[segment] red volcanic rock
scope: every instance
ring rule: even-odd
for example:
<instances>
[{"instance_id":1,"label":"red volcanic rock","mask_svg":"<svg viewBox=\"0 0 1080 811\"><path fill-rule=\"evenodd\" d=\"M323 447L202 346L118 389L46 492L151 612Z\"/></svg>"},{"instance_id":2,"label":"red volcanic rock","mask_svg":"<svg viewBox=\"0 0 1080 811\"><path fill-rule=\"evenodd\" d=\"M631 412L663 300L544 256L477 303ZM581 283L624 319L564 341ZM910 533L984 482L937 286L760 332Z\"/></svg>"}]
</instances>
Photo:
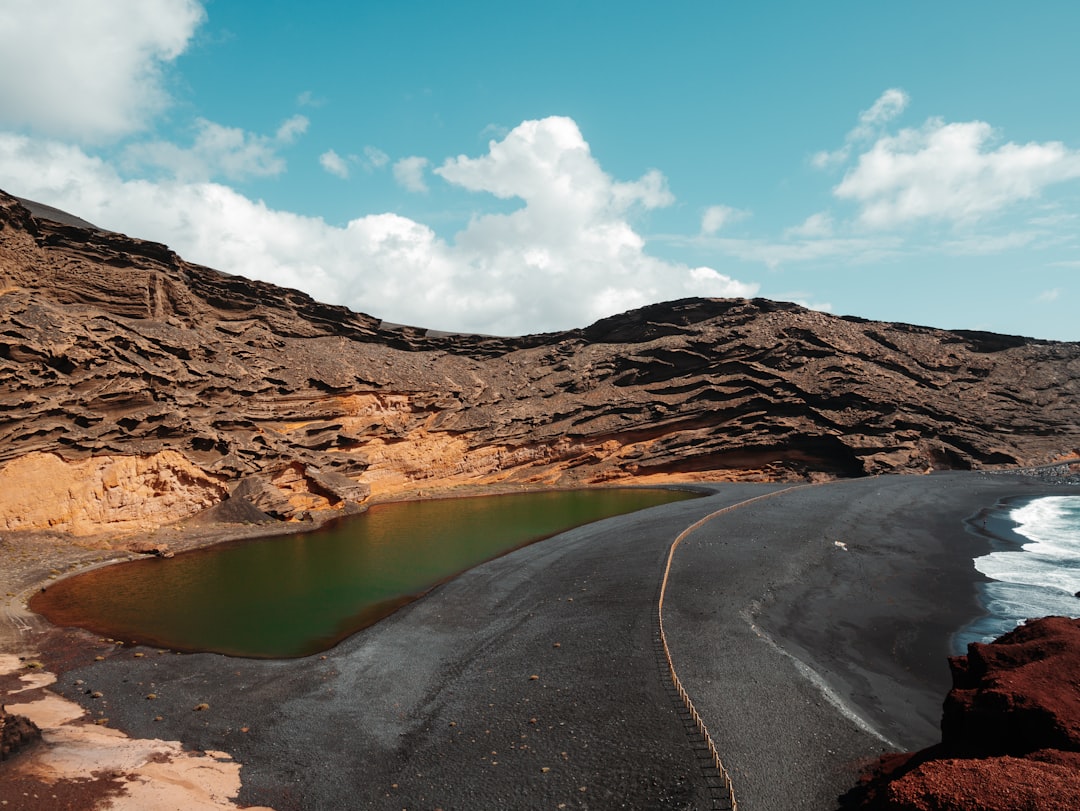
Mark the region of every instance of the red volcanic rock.
<instances>
[{"instance_id":1,"label":"red volcanic rock","mask_svg":"<svg viewBox=\"0 0 1080 811\"><path fill-rule=\"evenodd\" d=\"M1080 620L1050 617L1031 621L991 643L969 645L969 654L950 659L954 683L945 703L942 744L912 755L885 755L860 786L844 798L843 809L869 811L1074 811L1080 808Z\"/></svg>"},{"instance_id":2,"label":"red volcanic rock","mask_svg":"<svg viewBox=\"0 0 1080 811\"><path fill-rule=\"evenodd\" d=\"M894 811L1019 811L1026 808L1035 811L1076 811L1080 806L1080 757L1073 753L1057 753L1058 757L1047 761L1006 757L982 759L946 759L924 763L888 786L880 804L872 807Z\"/></svg>"},{"instance_id":3,"label":"red volcanic rock","mask_svg":"<svg viewBox=\"0 0 1080 811\"><path fill-rule=\"evenodd\" d=\"M1050 617L1021 626L990 644L971 644L967 655L950 659L954 685L945 702L942 723L943 745L949 752L970 757L1001 755L1022 756L1039 749L1053 749L1080 752L1080 621L1059 617Z\"/></svg>"}]
</instances>

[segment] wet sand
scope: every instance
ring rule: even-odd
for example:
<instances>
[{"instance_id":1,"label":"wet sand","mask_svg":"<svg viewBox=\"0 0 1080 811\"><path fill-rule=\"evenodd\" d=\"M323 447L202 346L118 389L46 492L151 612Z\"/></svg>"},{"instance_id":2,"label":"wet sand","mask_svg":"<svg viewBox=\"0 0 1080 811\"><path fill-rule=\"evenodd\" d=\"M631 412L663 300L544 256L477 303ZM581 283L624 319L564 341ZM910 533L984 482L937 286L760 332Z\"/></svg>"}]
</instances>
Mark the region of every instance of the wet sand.
<instances>
[{"instance_id":1,"label":"wet sand","mask_svg":"<svg viewBox=\"0 0 1080 811\"><path fill-rule=\"evenodd\" d=\"M188 749L227 752L242 764L239 802L279 809L426 808L714 808L715 775L702 765L656 643L656 597L669 544L687 525L727 505L783 489L786 485L707 484L712 495L582 527L477 567L320 656L274 662L117 647L80 632L32 634L46 665L61 672L56 690L133 737L182 741ZM972 557L985 547L962 527L964 518L1006 496L1075 491L1020 477L961 473L848 481L792 490L717 517L688 537L676 554L664 617L675 663L731 770L741 809L830 809L856 778L862 762L887 749L920 747L932 741L948 680L949 636L978 613Z\"/></svg>"}]
</instances>

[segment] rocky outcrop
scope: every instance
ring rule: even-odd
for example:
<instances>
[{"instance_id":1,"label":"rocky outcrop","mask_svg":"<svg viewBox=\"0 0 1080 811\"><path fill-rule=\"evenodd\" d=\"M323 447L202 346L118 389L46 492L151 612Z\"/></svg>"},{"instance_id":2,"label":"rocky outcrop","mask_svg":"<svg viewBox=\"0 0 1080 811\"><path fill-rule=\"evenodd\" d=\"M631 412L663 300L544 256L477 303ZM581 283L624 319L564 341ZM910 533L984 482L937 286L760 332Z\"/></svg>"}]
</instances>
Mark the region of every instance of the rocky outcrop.
<instances>
[{"instance_id":1,"label":"rocky outcrop","mask_svg":"<svg viewBox=\"0 0 1080 811\"><path fill-rule=\"evenodd\" d=\"M35 724L25 717L8 713L4 707L0 704L0 762L16 754L19 750L40 739L41 735L40 731Z\"/></svg>"},{"instance_id":2,"label":"rocky outcrop","mask_svg":"<svg viewBox=\"0 0 1080 811\"><path fill-rule=\"evenodd\" d=\"M945 702L942 723L943 746L950 752L975 757L1006 755L1023 757L1039 750L1050 749L1080 752L1080 620L1050 617L1020 627L988 645L971 644L967 655L950 659L953 687Z\"/></svg>"},{"instance_id":3,"label":"rocky outcrop","mask_svg":"<svg viewBox=\"0 0 1080 811\"><path fill-rule=\"evenodd\" d=\"M950 659L954 685L945 702L941 745L910 755L886 756L861 787L848 796L845 808L869 811L1012 811L1029 808L1044 811L1068 811L1080 805L1080 620L1052 617L1031 621L988 645L970 644L968 655Z\"/></svg>"},{"instance_id":4,"label":"rocky outcrop","mask_svg":"<svg viewBox=\"0 0 1080 811\"><path fill-rule=\"evenodd\" d=\"M31 452L10 461L0 471L0 529L7 530L51 528L77 535L87 535L105 530L122 532L170 523L218 503L227 491L220 476L209 475L176 451L162 450L147 456L122 456L106 455L66 461L59 453Z\"/></svg>"},{"instance_id":5,"label":"rocky outcrop","mask_svg":"<svg viewBox=\"0 0 1080 811\"><path fill-rule=\"evenodd\" d=\"M575 484L627 480L755 478L778 479L1037 464L1074 454L1080 447L1080 345L840 318L769 300L686 300L645 307L574 331L513 338L432 333L316 302L304 294L186 263L165 246L99 230L40 208L36 217L15 198L0 194L0 474L14 481L25 458L46 455L71 468L57 480L84 477L75 466L110 459L152 460L173 452L194 468L181 487L148 487L137 463L118 472L117 487L138 493L142 514L95 512L83 525L152 526L252 492L257 513L293 519L311 510L336 509L405 491L475 483ZM12 490L0 491L0 515L32 514L1 506ZM47 525L46 509L24 524ZM59 495L61 514L80 514Z\"/></svg>"}]
</instances>

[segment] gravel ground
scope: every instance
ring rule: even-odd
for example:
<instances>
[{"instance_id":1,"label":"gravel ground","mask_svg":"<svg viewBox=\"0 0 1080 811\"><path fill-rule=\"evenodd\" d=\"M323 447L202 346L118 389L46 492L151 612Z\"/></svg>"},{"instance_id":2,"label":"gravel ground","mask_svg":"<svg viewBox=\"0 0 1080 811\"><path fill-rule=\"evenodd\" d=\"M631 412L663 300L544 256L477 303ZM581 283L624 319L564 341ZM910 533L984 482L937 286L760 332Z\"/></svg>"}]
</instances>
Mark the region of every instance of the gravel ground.
<instances>
[{"instance_id":1,"label":"gravel ground","mask_svg":"<svg viewBox=\"0 0 1080 811\"><path fill-rule=\"evenodd\" d=\"M289 809L716 808L716 776L702 763L657 645L655 600L670 543L685 527L727 505L786 488L782 485L709 485L710 496L607 520L546 540L471 570L322 655L287 661L255 661L208 654L180 655L109 645L80 633L56 631L42 652L47 664L63 671L57 689L131 735L182 740L187 747L228 751L243 764L240 802ZM1046 481L974 473L856 480L793 490L719 516L689 536L676 553L665 610L665 623L677 668L731 770L742 811L833 808L866 760L887 749L920 747L932 738L948 679L944 661L950 634L977 613L972 560L980 542L963 530L962 519L1002 497L1055 491Z\"/></svg>"}]
</instances>

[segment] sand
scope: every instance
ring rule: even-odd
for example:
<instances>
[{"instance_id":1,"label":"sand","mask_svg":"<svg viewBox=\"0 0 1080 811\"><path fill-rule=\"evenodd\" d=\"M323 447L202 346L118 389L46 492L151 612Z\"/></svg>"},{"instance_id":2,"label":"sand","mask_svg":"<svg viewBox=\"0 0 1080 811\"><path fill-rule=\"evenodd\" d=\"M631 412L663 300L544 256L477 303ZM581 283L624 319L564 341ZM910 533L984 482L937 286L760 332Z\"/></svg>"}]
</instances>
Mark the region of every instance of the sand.
<instances>
[{"instance_id":1,"label":"sand","mask_svg":"<svg viewBox=\"0 0 1080 811\"><path fill-rule=\"evenodd\" d=\"M181 742L187 752L224 752L241 764L238 802L278 809L429 808L707 808L718 807L715 775L700 755L685 712L670 686L656 634L656 597L669 544L685 527L721 508L787 485L708 484L711 495L579 528L475 568L324 654L291 661L253 661L208 654L178 655L109 644L82 632L29 630L18 637L60 676L52 689L132 738ZM831 809L867 759L892 748L917 748L932 741L948 680L949 637L978 613L972 559L985 543L963 529L963 518L1006 497L1072 490L1023 477L958 473L854 480L791 490L716 517L688 537L677 552L668 588L665 622L675 663L732 774L741 810Z\"/></svg>"}]
</instances>

